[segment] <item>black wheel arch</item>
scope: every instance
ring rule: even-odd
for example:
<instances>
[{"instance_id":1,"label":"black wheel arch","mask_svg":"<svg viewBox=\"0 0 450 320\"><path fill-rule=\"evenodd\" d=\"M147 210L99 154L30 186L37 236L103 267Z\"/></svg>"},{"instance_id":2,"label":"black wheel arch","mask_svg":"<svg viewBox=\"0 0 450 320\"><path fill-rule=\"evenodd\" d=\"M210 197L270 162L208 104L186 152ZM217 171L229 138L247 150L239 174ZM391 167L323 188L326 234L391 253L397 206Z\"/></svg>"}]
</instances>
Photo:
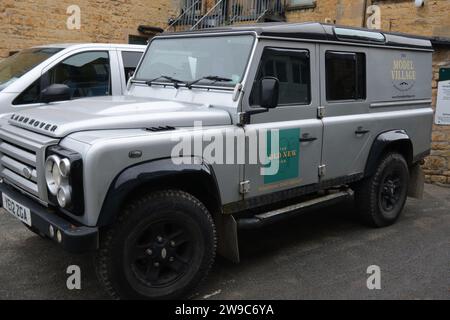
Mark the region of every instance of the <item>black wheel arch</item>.
<instances>
[{"instance_id":1,"label":"black wheel arch","mask_svg":"<svg viewBox=\"0 0 450 320\"><path fill-rule=\"evenodd\" d=\"M221 210L221 200L216 178L212 167L200 159L190 159L184 164L174 164L171 158L164 158L144 162L133 165L125 169L117 175L110 186L104 201L97 223L97 227L103 227L112 224L127 201L153 190L170 189L176 188L189 193L196 197L207 207L211 214L215 214Z\"/></svg>"},{"instance_id":2,"label":"black wheel arch","mask_svg":"<svg viewBox=\"0 0 450 320\"><path fill-rule=\"evenodd\" d=\"M372 145L366 164L364 174L365 178L374 174L380 160L384 154L391 151L395 151L401 154L405 159L409 167L414 163L413 150L413 145L410 138L407 133L403 130L390 130L392 131L387 131L380 134L376 137Z\"/></svg>"}]
</instances>

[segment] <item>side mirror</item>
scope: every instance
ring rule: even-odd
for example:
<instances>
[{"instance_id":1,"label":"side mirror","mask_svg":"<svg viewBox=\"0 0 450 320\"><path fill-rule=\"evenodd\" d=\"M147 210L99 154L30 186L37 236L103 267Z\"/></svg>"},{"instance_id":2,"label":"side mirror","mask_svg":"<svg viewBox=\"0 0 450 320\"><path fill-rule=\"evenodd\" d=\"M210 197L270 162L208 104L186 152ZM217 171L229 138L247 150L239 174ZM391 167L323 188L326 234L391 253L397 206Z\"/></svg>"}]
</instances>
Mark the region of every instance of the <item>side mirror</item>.
<instances>
[{"instance_id":1,"label":"side mirror","mask_svg":"<svg viewBox=\"0 0 450 320\"><path fill-rule=\"evenodd\" d=\"M279 95L279 80L274 77L266 77L261 80L260 89L260 103L261 107L268 109L272 109L278 107Z\"/></svg>"},{"instance_id":2,"label":"side mirror","mask_svg":"<svg viewBox=\"0 0 450 320\"><path fill-rule=\"evenodd\" d=\"M46 103L69 100L71 99L71 93L70 89L67 85L61 84L53 84L41 91L41 101L45 103Z\"/></svg>"}]
</instances>

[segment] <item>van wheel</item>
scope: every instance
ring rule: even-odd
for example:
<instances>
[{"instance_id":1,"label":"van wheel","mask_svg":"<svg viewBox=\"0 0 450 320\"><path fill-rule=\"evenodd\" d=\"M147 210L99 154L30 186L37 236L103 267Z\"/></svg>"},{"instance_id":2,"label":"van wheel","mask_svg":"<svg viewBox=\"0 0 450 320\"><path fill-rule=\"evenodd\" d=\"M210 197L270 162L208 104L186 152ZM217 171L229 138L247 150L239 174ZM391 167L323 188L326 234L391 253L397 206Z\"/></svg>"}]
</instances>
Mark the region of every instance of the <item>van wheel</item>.
<instances>
[{"instance_id":1,"label":"van wheel","mask_svg":"<svg viewBox=\"0 0 450 320\"><path fill-rule=\"evenodd\" d=\"M96 268L99 279L113 299L174 299L188 297L199 283L205 278L214 261L216 249L216 233L213 220L209 212L201 202L191 195L185 192L177 190L166 190L152 193L129 203L114 225L107 230L100 242L100 248L96 255Z\"/></svg>"},{"instance_id":2,"label":"van wheel","mask_svg":"<svg viewBox=\"0 0 450 320\"><path fill-rule=\"evenodd\" d=\"M384 227L393 224L399 217L406 202L409 179L409 171L408 166L403 156L398 153L393 152L385 155L381 160L375 172L372 176L365 179L355 190L355 198L358 212L364 223L372 227Z\"/></svg>"}]
</instances>

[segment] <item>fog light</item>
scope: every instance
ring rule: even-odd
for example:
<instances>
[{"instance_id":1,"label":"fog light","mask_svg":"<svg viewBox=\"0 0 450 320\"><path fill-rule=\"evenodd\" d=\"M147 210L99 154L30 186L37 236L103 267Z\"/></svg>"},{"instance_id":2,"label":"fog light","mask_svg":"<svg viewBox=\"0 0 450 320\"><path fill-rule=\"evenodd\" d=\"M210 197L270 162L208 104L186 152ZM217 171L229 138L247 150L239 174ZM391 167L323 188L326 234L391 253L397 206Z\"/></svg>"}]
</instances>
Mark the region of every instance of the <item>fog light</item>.
<instances>
[{"instance_id":1,"label":"fog light","mask_svg":"<svg viewBox=\"0 0 450 320\"><path fill-rule=\"evenodd\" d=\"M51 224L49 227L49 234L51 238L54 238L55 234L55 231L53 226Z\"/></svg>"},{"instance_id":2,"label":"fog light","mask_svg":"<svg viewBox=\"0 0 450 320\"><path fill-rule=\"evenodd\" d=\"M58 243L62 243L62 234L60 230L58 230L56 234L56 236Z\"/></svg>"},{"instance_id":3,"label":"fog light","mask_svg":"<svg viewBox=\"0 0 450 320\"><path fill-rule=\"evenodd\" d=\"M69 205L70 205L71 202L70 187L61 187L58 189L57 196L57 200L59 205L63 208L64 208Z\"/></svg>"}]
</instances>

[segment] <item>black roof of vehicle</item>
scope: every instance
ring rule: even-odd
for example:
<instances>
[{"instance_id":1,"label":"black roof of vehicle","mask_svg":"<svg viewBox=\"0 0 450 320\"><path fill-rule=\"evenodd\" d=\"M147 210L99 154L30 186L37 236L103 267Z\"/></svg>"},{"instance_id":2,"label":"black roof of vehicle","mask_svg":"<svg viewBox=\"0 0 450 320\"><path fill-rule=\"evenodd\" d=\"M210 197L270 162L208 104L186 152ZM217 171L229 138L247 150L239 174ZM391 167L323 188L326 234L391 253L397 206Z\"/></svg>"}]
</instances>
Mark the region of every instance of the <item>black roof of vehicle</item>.
<instances>
[{"instance_id":1,"label":"black roof of vehicle","mask_svg":"<svg viewBox=\"0 0 450 320\"><path fill-rule=\"evenodd\" d=\"M372 44L384 46L409 48L416 49L427 49L432 50L432 45L430 40L419 36L397 33L390 33L374 30L318 23L261 23L250 25L229 26L171 33L169 35L196 34L218 33L222 32L251 31L255 32L262 37L268 37L298 39L332 42L361 43ZM168 32L161 35L168 36Z\"/></svg>"}]
</instances>

